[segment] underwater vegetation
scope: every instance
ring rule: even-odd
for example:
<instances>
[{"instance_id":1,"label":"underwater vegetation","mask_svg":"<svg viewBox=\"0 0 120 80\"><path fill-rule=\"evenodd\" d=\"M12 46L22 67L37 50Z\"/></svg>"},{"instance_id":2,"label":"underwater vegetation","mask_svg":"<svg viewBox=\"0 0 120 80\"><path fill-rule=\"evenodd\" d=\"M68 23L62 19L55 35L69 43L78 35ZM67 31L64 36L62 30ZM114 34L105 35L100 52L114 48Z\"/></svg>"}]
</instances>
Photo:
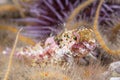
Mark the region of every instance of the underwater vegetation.
<instances>
[{"instance_id":1,"label":"underwater vegetation","mask_svg":"<svg viewBox=\"0 0 120 80\"><path fill-rule=\"evenodd\" d=\"M43 57L40 59L47 58L51 57L51 55L54 56L50 53L59 54L61 55L56 55L55 58L57 57L64 56L71 57L71 53L70 56L67 51L66 54L63 54L66 49L67 48L63 49L66 44L67 46L71 48L67 50L71 50L72 53L78 53L74 55L75 59L77 54L77 57L82 58L86 56L86 54L84 55L85 54L87 50L87 54L97 47L101 48L111 55L115 56L119 56L120 54L120 47L115 48L115 49L110 47L109 43L114 44L118 43L117 44L119 47L120 37L119 39L120 23L119 25L120 17L119 15L120 11L120 2L116 0L117 1L103 0L52 0L39 0L31 1L23 0L19 1L13 0L14 6L11 4L7 9L7 6L1 7L0 8L0 12L5 10L6 11L11 11L11 9L14 11L18 11L19 13L17 17L18 18L12 18L5 20L18 24L17 27L12 27L1 23L0 25L0 29L3 30L8 30L12 32L17 33L17 37L16 38L15 43L11 52L6 73L5 74L4 80L8 80L11 68L13 62L12 61L13 55L15 52L16 45L19 37L19 39L23 41L32 45L33 45L31 48L31 46L23 48L22 53L19 48L18 50L19 56L24 55L26 59L26 55L31 56L34 52L34 50L36 54L32 55L35 59L33 59L33 66L35 62L35 66L36 64L36 58ZM43 51L38 57L38 55L36 56L37 52L36 47L42 51L41 47L42 48L45 49L46 52ZM61 49L62 49L64 50L60 53L59 53L59 49L58 51L57 49L55 53L56 46ZM43 72L43 74L40 73L40 75L46 76L47 75L48 77L49 73ZM89 38L89 36L91 36L90 32L92 32L93 36ZM70 80L65 76L64 80ZM89 72L84 74L90 76ZM82 54L82 57L78 55ZM22 32L21 28L23 28ZM41 46L39 45L40 42ZM72 47L70 45L71 43Z\"/></svg>"}]
</instances>

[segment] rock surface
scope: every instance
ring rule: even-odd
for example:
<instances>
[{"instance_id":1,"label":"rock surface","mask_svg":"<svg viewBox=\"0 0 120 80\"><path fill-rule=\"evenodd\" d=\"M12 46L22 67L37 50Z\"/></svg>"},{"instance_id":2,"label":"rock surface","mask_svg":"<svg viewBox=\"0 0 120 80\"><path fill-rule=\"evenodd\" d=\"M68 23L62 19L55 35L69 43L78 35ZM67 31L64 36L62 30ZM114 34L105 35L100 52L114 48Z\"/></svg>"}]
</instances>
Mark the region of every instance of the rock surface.
<instances>
[{"instance_id":1,"label":"rock surface","mask_svg":"<svg viewBox=\"0 0 120 80\"><path fill-rule=\"evenodd\" d=\"M120 80L120 77L113 77L111 78L109 79L111 80Z\"/></svg>"},{"instance_id":2,"label":"rock surface","mask_svg":"<svg viewBox=\"0 0 120 80\"><path fill-rule=\"evenodd\" d=\"M116 62L111 63L108 69L108 71L111 77L109 80L120 80L120 61L116 61Z\"/></svg>"},{"instance_id":3,"label":"rock surface","mask_svg":"<svg viewBox=\"0 0 120 80\"><path fill-rule=\"evenodd\" d=\"M115 72L119 74L120 74L120 61L115 62L111 63L108 69L110 72Z\"/></svg>"}]
</instances>

